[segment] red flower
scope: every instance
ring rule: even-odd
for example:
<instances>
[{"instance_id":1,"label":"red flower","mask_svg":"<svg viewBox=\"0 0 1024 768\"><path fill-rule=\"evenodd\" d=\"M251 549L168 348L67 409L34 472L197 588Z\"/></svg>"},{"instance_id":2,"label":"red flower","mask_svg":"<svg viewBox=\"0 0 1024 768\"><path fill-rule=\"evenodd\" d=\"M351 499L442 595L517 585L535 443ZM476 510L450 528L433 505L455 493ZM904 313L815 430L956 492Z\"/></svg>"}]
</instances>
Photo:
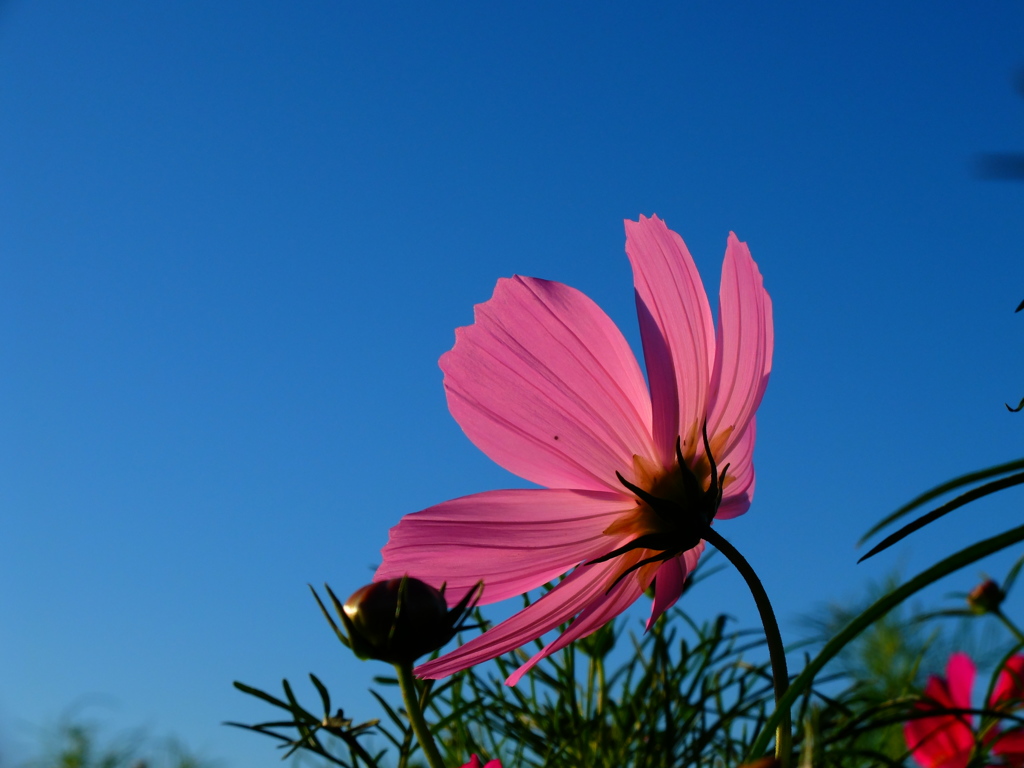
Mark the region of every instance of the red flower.
<instances>
[{"instance_id":1,"label":"red flower","mask_svg":"<svg viewBox=\"0 0 1024 768\"><path fill-rule=\"evenodd\" d=\"M997 724L978 732L974 715L949 713L907 721L904 725L904 733L907 744L917 762L926 768L967 768L972 754L977 747L987 748L1001 757L1001 762L987 767L1009 766L1024 768L1024 729L1000 730ZM939 710L967 710L971 708L971 692L976 672L974 664L966 654L958 652L950 656L945 677L932 675L926 684L923 699L916 707L920 711ZM1017 708L1024 703L1024 656L1018 655L1010 659L1000 674L988 705L989 709L1001 711Z\"/></svg>"},{"instance_id":2,"label":"red flower","mask_svg":"<svg viewBox=\"0 0 1024 768\"><path fill-rule=\"evenodd\" d=\"M496 759L492 760L485 764L482 764L479 758L476 754L473 754L469 763L465 764L462 768L502 768L500 761Z\"/></svg>"}]
</instances>

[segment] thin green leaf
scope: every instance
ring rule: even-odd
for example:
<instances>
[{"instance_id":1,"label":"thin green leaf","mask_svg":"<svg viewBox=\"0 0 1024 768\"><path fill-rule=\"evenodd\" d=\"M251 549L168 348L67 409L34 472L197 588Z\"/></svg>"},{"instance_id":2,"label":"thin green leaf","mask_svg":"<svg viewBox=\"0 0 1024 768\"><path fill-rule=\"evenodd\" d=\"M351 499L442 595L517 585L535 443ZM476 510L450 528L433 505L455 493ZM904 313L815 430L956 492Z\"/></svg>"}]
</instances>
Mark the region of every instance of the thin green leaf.
<instances>
[{"instance_id":1,"label":"thin green leaf","mask_svg":"<svg viewBox=\"0 0 1024 768\"><path fill-rule=\"evenodd\" d=\"M310 673L309 677L320 694L324 710L325 716L329 716L331 711L330 695L327 689L318 678L314 674Z\"/></svg>"},{"instance_id":2,"label":"thin green leaf","mask_svg":"<svg viewBox=\"0 0 1024 768\"><path fill-rule=\"evenodd\" d=\"M1019 459L1014 461L969 473L958 477L939 485L920 495L898 509L875 525L856 544L860 546L882 529L919 507L936 498L966 485L1010 472L1024 469L1024 459Z\"/></svg>"},{"instance_id":3,"label":"thin green leaf","mask_svg":"<svg viewBox=\"0 0 1024 768\"><path fill-rule=\"evenodd\" d=\"M1007 575L1001 588L1004 594L1008 594L1013 586L1024 563L1024 556L1021 556L1011 568Z\"/></svg>"},{"instance_id":4,"label":"thin green leaf","mask_svg":"<svg viewBox=\"0 0 1024 768\"><path fill-rule=\"evenodd\" d=\"M343 605L331 589L325 582L324 587L328 594L334 608L339 616L343 615L344 611Z\"/></svg>"},{"instance_id":5,"label":"thin green leaf","mask_svg":"<svg viewBox=\"0 0 1024 768\"><path fill-rule=\"evenodd\" d=\"M287 679L282 679L282 686L289 703L293 712L305 712L298 703L297 700Z\"/></svg>"},{"instance_id":6,"label":"thin green leaf","mask_svg":"<svg viewBox=\"0 0 1024 768\"><path fill-rule=\"evenodd\" d=\"M291 711L291 707L284 702L265 692L234 680L233 684L238 690L261 699L275 706Z\"/></svg>"},{"instance_id":7,"label":"thin green leaf","mask_svg":"<svg viewBox=\"0 0 1024 768\"><path fill-rule=\"evenodd\" d=\"M222 724L225 725L250 730L259 733L281 740L290 744L292 740L289 737L269 731L263 729L263 725L249 725L241 723L227 721Z\"/></svg>"},{"instance_id":8,"label":"thin green leaf","mask_svg":"<svg viewBox=\"0 0 1024 768\"><path fill-rule=\"evenodd\" d=\"M396 712L386 700L375 691L371 689L370 692L377 700L393 722L404 732L408 729L404 721Z\"/></svg>"},{"instance_id":9,"label":"thin green leaf","mask_svg":"<svg viewBox=\"0 0 1024 768\"><path fill-rule=\"evenodd\" d=\"M864 555L858 562L862 562L890 547L907 536L954 510L980 498L1010 487L1024 483L1024 472L991 482L963 494L926 514L890 535Z\"/></svg>"},{"instance_id":10,"label":"thin green leaf","mask_svg":"<svg viewBox=\"0 0 1024 768\"><path fill-rule=\"evenodd\" d=\"M351 642L344 633L337 625L330 615L321 599L312 585L308 585L323 615L340 641L347 647L351 648ZM335 598L335 606L339 605ZM330 588L325 585L330 594Z\"/></svg>"}]
</instances>

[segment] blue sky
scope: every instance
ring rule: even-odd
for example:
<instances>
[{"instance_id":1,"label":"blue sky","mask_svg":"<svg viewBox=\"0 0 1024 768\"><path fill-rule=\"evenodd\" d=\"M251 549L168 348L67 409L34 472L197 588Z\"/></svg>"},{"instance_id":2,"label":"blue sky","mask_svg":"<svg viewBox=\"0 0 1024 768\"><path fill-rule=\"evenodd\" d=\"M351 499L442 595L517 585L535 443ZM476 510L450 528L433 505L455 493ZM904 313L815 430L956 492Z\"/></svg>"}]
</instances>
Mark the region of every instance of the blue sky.
<instances>
[{"instance_id":1,"label":"blue sky","mask_svg":"<svg viewBox=\"0 0 1024 768\"><path fill-rule=\"evenodd\" d=\"M976 152L1024 150L1024 105L1011 84L1024 59L1024 6L1018 2L798 3L453 3L83 3L9 1L0 5L0 390L0 752L17 756L30 746L34 730L77 702L99 701L98 720L176 735L226 766L275 766L270 740L222 727L223 719L256 720L271 713L230 688L235 678L267 689L316 671L359 719L378 714L362 689L381 668L346 657L321 618L304 585L328 582L344 595L368 581L390 527L405 513L472 491L524 485L477 452L447 413L436 361L500 277L517 273L564 281L594 297L640 350L621 219L657 213L685 238L713 295L729 230L748 242L776 307L776 365L759 417L757 494L750 513L721 527L761 573L791 640L800 636L797 619L826 600L854 598L898 565L906 574L1018 520L1019 492L959 513L867 565L855 566L854 542L871 524L914 494L954 474L1017 457L1024 420L1002 406L1024 396L1024 317L1012 313L1024 294L1024 184L978 180L971 171ZM733 574L721 574L687 599L698 619L724 611L753 622L751 600ZM936 596L974 586L977 569L942 584ZM1001 576L1012 555L983 566Z\"/></svg>"}]
</instances>

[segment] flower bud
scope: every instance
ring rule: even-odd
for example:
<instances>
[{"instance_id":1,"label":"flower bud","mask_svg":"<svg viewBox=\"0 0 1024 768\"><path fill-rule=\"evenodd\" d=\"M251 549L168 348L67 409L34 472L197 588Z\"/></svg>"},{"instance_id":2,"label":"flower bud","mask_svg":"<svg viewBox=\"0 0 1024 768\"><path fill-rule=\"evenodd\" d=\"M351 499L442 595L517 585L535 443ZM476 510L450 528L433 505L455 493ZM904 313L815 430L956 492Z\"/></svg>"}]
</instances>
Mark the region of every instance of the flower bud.
<instances>
[{"instance_id":1,"label":"flower bud","mask_svg":"<svg viewBox=\"0 0 1024 768\"><path fill-rule=\"evenodd\" d=\"M738 768L780 768L782 762L776 757L767 756L742 765Z\"/></svg>"},{"instance_id":2,"label":"flower bud","mask_svg":"<svg viewBox=\"0 0 1024 768\"><path fill-rule=\"evenodd\" d=\"M994 580L988 579L974 588L967 596L967 602L971 611L976 614L992 613L997 612L1006 596L1006 594Z\"/></svg>"},{"instance_id":3,"label":"flower bud","mask_svg":"<svg viewBox=\"0 0 1024 768\"><path fill-rule=\"evenodd\" d=\"M472 590L450 611L442 592L420 580L406 577L371 583L357 590L347 600L339 613L347 631L352 649L358 657L405 664L444 645L454 636L479 589Z\"/></svg>"}]
</instances>

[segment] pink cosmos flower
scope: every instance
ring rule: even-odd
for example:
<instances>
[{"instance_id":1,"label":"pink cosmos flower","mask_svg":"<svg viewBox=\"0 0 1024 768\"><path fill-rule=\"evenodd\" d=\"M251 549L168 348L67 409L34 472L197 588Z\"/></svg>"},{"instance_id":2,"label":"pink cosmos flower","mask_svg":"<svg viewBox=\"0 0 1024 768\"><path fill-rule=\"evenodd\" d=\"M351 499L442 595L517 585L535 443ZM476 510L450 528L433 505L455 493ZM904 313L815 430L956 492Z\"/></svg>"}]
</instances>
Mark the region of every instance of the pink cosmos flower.
<instances>
[{"instance_id":1,"label":"pink cosmos flower","mask_svg":"<svg viewBox=\"0 0 1024 768\"><path fill-rule=\"evenodd\" d=\"M572 625L507 679L510 686L540 659L597 630L628 607L653 583L654 599L648 627L677 600L705 545L699 534L713 518L728 519L747 512L754 489L755 412L768 382L773 346L771 303L747 246L730 233L723 267L717 330L697 269L682 239L656 217L625 222L649 389L634 355L618 328L590 298L565 284L520 276L499 280L491 299L475 308L475 324L457 329L455 346L440 359L450 411L471 440L496 463L543 488L490 491L448 501L404 518L391 531L375 580L411 575L436 586L447 582L446 598L453 603L483 579L483 604L530 592L572 570L556 587L517 614L459 648L414 670L420 677L440 678L513 650L572 619Z\"/></svg>"},{"instance_id":2,"label":"pink cosmos flower","mask_svg":"<svg viewBox=\"0 0 1024 768\"><path fill-rule=\"evenodd\" d=\"M995 724L980 734L976 731L974 715L965 714L942 714L932 717L909 720L904 725L904 736L915 760L926 768L967 768L973 751L978 744L989 747L993 753L1000 755L1001 761L988 767L1011 766L1018 768L1024 765L1024 729L1001 731ZM924 700L917 705L918 710L945 709L967 710L971 708L971 694L976 672L975 666L966 654L957 651L948 660L945 678L933 675L929 678L924 691ZM993 710L1019 707L1024 699L1024 655L1011 658L1000 674L988 705Z\"/></svg>"},{"instance_id":3,"label":"pink cosmos flower","mask_svg":"<svg viewBox=\"0 0 1024 768\"><path fill-rule=\"evenodd\" d=\"M465 764L462 768L502 768L500 761L496 759L492 760L487 763L482 765L479 757L475 754L473 754L469 763Z\"/></svg>"}]
</instances>

